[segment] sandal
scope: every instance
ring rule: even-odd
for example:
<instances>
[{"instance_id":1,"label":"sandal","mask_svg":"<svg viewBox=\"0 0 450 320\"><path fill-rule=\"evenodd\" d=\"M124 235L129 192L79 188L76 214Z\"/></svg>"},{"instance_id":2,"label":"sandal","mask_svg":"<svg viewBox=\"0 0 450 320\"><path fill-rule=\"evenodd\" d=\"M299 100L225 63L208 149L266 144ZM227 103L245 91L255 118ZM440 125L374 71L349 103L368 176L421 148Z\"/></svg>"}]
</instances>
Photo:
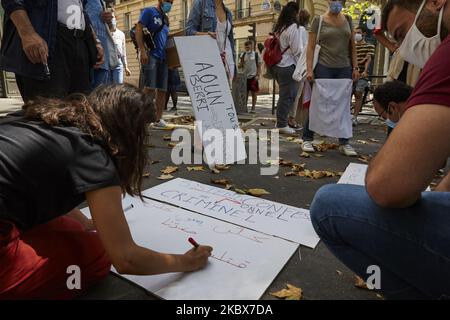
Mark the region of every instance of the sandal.
<instances>
[{"instance_id":1,"label":"sandal","mask_svg":"<svg viewBox=\"0 0 450 320\"><path fill-rule=\"evenodd\" d=\"M289 128L290 127L294 129L299 129L300 127L296 121L296 120L292 118L291 117L288 121Z\"/></svg>"}]
</instances>

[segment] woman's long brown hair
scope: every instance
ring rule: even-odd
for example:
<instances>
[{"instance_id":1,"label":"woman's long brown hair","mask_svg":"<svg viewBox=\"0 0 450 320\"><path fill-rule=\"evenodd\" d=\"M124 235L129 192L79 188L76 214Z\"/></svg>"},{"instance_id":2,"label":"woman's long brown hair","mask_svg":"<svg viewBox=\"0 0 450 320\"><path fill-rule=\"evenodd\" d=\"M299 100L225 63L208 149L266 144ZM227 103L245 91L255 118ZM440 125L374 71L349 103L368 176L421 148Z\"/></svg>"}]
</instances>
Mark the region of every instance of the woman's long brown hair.
<instances>
[{"instance_id":1,"label":"woman's long brown hair","mask_svg":"<svg viewBox=\"0 0 450 320\"><path fill-rule=\"evenodd\" d=\"M132 85L125 84L121 85L114 85L102 86L93 91L88 97L79 94L70 96L65 100L40 98L29 102L24 106L26 119L39 120L51 126L73 126L90 135L94 142L98 143L104 147L114 162L118 172L121 182L122 191L132 195L136 195L142 197L141 190L142 175L148 160L147 141L148 137L147 130L149 124L155 121L155 110L151 97Z\"/></svg>"}]
</instances>

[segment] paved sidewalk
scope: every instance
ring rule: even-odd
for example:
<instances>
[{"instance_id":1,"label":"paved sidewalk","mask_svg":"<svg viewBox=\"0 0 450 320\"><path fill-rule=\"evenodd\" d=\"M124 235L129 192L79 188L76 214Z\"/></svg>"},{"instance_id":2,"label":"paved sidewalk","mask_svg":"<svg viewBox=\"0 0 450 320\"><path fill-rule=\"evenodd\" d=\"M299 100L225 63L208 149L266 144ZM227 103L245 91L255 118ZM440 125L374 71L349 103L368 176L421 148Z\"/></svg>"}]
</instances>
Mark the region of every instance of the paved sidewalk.
<instances>
[{"instance_id":1,"label":"paved sidewalk","mask_svg":"<svg viewBox=\"0 0 450 320\"><path fill-rule=\"evenodd\" d=\"M1 98L0 101L0 117L12 112L16 111L21 109L23 103L22 99L18 98Z\"/></svg>"}]
</instances>

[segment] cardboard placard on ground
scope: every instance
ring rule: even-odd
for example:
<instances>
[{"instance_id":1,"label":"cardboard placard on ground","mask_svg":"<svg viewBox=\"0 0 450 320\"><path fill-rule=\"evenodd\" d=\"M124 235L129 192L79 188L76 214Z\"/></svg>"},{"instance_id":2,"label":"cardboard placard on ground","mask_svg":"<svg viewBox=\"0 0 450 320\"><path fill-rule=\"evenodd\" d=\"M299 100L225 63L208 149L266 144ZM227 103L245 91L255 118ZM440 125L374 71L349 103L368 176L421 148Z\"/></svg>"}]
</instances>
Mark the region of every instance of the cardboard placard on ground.
<instances>
[{"instance_id":1,"label":"cardboard placard on ground","mask_svg":"<svg viewBox=\"0 0 450 320\"><path fill-rule=\"evenodd\" d=\"M178 178L143 191L144 196L161 201L212 217L236 224L253 230L275 236L314 248L320 240L313 228L308 210L298 208L252 196L239 194L235 192L185 179Z\"/></svg>"},{"instance_id":2,"label":"cardboard placard on ground","mask_svg":"<svg viewBox=\"0 0 450 320\"><path fill-rule=\"evenodd\" d=\"M366 173L368 169L368 165L364 164L350 163L343 174L341 178L339 179L338 184L351 184L356 185L365 186L365 179ZM429 187L424 191L431 191L431 187Z\"/></svg>"},{"instance_id":3,"label":"cardboard placard on ground","mask_svg":"<svg viewBox=\"0 0 450 320\"><path fill-rule=\"evenodd\" d=\"M124 275L125 278L135 283L165 299L176 300L252 300L259 299L299 246L298 244L260 233L241 227L179 208L151 200L142 203L139 199L126 197L123 202L123 208L130 208L131 203L134 207L124 212L134 240L138 245L160 252L182 254L191 249L192 245L186 240L191 237L201 244L213 246L213 254L206 268L199 271L186 273L175 273L147 276ZM89 216L89 211L86 207L82 211Z\"/></svg>"}]
</instances>

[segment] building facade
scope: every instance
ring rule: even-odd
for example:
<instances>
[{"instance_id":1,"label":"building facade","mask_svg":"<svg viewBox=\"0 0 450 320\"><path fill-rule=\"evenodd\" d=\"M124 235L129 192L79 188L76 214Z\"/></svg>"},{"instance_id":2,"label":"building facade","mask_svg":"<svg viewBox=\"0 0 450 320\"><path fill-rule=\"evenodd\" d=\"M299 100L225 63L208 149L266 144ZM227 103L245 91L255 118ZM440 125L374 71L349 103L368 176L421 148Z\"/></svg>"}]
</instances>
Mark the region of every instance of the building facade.
<instances>
[{"instance_id":1,"label":"building facade","mask_svg":"<svg viewBox=\"0 0 450 320\"><path fill-rule=\"evenodd\" d=\"M225 5L232 11L237 54L243 53L244 42L253 34L249 31L254 24L256 31L256 42L261 44L272 30L279 13L278 6L286 4L288 0L224 0ZM145 7L158 5L156 0L123 0L115 2L115 10L118 23L118 28L126 33L137 23L140 14ZM192 2L192 0L174 0L171 12L169 13L169 17L171 33L175 33L182 32L185 28ZM134 47L129 37L127 37L127 49L129 65L133 75L125 80L136 85L137 85L139 80L139 65ZM327 8L328 4L327 0L321 0L317 1L309 0L300 0L299 4L310 12L312 16L322 14ZM272 81L263 78L260 84L262 93L272 92Z\"/></svg>"}]
</instances>

